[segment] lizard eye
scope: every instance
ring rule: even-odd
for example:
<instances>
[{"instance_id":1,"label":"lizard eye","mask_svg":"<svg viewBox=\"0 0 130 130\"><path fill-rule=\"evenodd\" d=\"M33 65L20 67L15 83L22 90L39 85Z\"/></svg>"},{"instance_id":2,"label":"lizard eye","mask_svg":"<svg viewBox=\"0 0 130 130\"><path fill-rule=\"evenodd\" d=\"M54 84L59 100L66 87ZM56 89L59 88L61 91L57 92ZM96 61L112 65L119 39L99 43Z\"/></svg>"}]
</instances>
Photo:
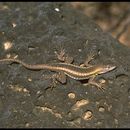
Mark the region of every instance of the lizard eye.
<instances>
[{"instance_id":1,"label":"lizard eye","mask_svg":"<svg viewBox=\"0 0 130 130\"><path fill-rule=\"evenodd\" d=\"M108 65L107 67L108 71L112 70L116 68L116 66L112 65Z\"/></svg>"}]
</instances>

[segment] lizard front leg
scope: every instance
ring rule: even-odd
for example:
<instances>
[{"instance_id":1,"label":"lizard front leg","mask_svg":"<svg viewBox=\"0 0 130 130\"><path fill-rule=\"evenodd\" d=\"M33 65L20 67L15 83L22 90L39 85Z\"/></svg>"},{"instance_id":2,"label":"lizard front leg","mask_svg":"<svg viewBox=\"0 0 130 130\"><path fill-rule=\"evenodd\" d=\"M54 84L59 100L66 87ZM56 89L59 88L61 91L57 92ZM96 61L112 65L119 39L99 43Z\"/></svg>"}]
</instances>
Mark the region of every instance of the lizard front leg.
<instances>
[{"instance_id":1,"label":"lizard front leg","mask_svg":"<svg viewBox=\"0 0 130 130\"><path fill-rule=\"evenodd\" d=\"M90 54L86 59L84 63L79 66L84 67L93 66L89 64L91 60L92 61L94 59L97 54L91 53Z\"/></svg>"},{"instance_id":2,"label":"lizard front leg","mask_svg":"<svg viewBox=\"0 0 130 130\"><path fill-rule=\"evenodd\" d=\"M93 85L99 89L102 90L106 89L100 84L102 83L97 83L95 80L96 75L95 75L91 77L90 77L87 84L86 82L84 85L85 86L90 84Z\"/></svg>"}]
</instances>

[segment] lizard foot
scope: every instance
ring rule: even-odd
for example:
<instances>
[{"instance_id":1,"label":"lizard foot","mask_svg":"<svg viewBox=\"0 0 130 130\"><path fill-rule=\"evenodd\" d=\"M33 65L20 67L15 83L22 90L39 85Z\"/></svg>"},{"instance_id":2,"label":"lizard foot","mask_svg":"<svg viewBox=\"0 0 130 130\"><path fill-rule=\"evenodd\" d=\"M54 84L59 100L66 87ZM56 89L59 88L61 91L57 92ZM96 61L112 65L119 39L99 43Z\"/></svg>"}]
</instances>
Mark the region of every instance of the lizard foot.
<instances>
[{"instance_id":1,"label":"lizard foot","mask_svg":"<svg viewBox=\"0 0 130 130\"><path fill-rule=\"evenodd\" d=\"M91 85L89 84L96 86L94 87L98 88L98 90L100 90L104 91L105 89L101 84L94 81L93 82L89 82L84 84L84 86Z\"/></svg>"},{"instance_id":2,"label":"lizard foot","mask_svg":"<svg viewBox=\"0 0 130 130\"><path fill-rule=\"evenodd\" d=\"M89 83L96 86L95 87L99 88L97 89L100 90L104 91L106 89L100 84L102 83L98 83L94 81Z\"/></svg>"}]
</instances>

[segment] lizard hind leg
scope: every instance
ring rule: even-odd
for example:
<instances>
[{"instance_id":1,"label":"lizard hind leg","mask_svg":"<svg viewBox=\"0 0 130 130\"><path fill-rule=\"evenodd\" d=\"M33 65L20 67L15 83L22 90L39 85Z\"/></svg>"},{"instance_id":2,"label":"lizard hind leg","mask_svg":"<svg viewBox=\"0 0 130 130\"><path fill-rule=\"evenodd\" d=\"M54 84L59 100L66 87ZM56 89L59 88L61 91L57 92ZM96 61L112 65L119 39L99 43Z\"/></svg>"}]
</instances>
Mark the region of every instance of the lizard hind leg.
<instances>
[{"instance_id":1,"label":"lizard hind leg","mask_svg":"<svg viewBox=\"0 0 130 130\"><path fill-rule=\"evenodd\" d=\"M73 61L73 57L71 57L67 55L65 55L65 49L62 48L60 51L60 53L56 52L56 55L59 61L71 64Z\"/></svg>"},{"instance_id":2,"label":"lizard hind leg","mask_svg":"<svg viewBox=\"0 0 130 130\"><path fill-rule=\"evenodd\" d=\"M55 75L55 79L61 83L61 84L65 84L66 82L66 74L65 76L64 72L59 72L59 73Z\"/></svg>"},{"instance_id":3,"label":"lizard hind leg","mask_svg":"<svg viewBox=\"0 0 130 130\"><path fill-rule=\"evenodd\" d=\"M61 84L65 84L66 82L66 74L65 76L64 72L61 72L57 73L53 75L52 76L52 81L51 88L52 90L55 86L56 88L56 86L58 82L58 80Z\"/></svg>"}]
</instances>

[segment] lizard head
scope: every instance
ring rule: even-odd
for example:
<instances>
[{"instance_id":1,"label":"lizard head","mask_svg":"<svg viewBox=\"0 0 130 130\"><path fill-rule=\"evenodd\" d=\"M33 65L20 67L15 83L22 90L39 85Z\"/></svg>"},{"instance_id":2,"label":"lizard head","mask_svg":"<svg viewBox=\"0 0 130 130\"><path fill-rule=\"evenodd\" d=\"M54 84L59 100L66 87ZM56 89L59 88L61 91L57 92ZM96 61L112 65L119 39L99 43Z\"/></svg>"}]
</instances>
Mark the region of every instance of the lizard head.
<instances>
[{"instance_id":1,"label":"lizard head","mask_svg":"<svg viewBox=\"0 0 130 130\"><path fill-rule=\"evenodd\" d=\"M103 66L99 66L98 69L98 73L101 74L108 72L115 69L117 67L113 65L101 65Z\"/></svg>"}]
</instances>

